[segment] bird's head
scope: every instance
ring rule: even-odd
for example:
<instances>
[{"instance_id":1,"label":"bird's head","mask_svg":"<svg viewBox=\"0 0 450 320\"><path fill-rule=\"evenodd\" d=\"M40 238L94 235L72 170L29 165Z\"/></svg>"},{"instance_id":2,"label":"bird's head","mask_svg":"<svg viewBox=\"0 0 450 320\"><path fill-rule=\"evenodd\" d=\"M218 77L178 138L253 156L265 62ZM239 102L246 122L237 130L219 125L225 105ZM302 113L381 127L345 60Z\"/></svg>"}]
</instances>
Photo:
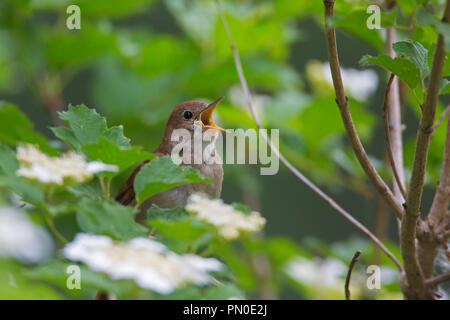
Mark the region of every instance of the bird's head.
<instances>
[{"instance_id":1,"label":"bird's head","mask_svg":"<svg viewBox=\"0 0 450 320\"><path fill-rule=\"evenodd\" d=\"M225 130L214 123L212 114L215 108L224 97L220 97L220 98L209 104L201 101L193 100L186 101L176 106L171 113L167 122L166 129L166 134L170 135L174 129L186 129L193 132L196 124L201 125L204 131L209 129L218 130L224 132Z\"/></svg>"}]
</instances>

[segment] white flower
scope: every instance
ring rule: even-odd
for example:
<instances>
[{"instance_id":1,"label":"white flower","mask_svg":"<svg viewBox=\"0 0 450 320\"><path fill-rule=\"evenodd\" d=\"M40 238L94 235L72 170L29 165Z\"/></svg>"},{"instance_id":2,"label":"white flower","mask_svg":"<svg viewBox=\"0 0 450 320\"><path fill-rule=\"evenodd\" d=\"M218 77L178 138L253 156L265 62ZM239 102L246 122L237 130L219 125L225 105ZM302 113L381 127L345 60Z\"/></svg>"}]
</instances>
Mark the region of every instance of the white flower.
<instances>
[{"instance_id":1,"label":"white flower","mask_svg":"<svg viewBox=\"0 0 450 320\"><path fill-rule=\"evenodd\" d=\"M261 216L259 212L254 211L247 215L235 209L230 205L224 204L221 199L210 199L199 194L194 194L189 197L186 209L193 214L199 219L215 226L218 230L220 235L226 239L232 239L238 237L241 232L255 232L260 230L265 224L266 220Z\"/></svg>"},{"instance_id":2,"label":"white flower","mask_svg":"<svg viewBox=\"0 0 450 320\"><path fill-rule=\"evenodd\" d=\"M72 151L65 154L60 157L52 157L48 156L32 145L27 145L17 147L17 158L20 164L17 174L26 178L39 181L43 183L53 183L59 185L69 182L80 183L89 179L95 173L103 171L118 171L117 166L105 164L99 161L87 162L84 157Z\"/></svg>"},{"instance_id":3,"label":"white flower","mask_svg":"<svg viewBox=\"0 0 450 320\"><path fill-rule=\"evenodd\" d=\"M214 258L205 258L192 254L180 255L166 248L163 244L148 238L135 238L126 243L118 243L106 236L80 233L64 249L65 258L76 261L81 261L94 270L104 272L114 279L132 279L143 288L152 290L161 294L167 294L187 283L202 285L209 283L212 279L208 272L221 270L222 264Z\"/></svg>"},{"instance_id":4,"label":"white flower","mask_svg":"<svg viewBox=\"0 0 450 320\"><path fill-rule=\"evenodd\" d=\"M350 95L356 99L362 101L375 92L377 88L378 82L378 78L376 73L372 70L364 70L360 71L355 69L350 68L350 69L341 68L342 79L345 89L349 91ZM328 62L324 62L322 66L322 73L324 78L332 85L332 79L330 66Z\"/></svg>"},{"instance_id":5,"label":"white flower","mask_svg":"<svg viewBox=\"0 0 450 320\"><path fill-rule=\"evenodd\" d=\"M15 209L8 207L0 208L0 256L12 257L21 261L35 263L49 258L53 250L53 244L50 236L46 230L32 223L24 213Z\"/></svg>"},{"instance_id":6,"label":"white flower","mask_svg":"<svg viewBox=\"0 0 450 320\"><path fill-rule=\"evenodd\" d=\"M289 262L286 267L286 273L299 282L302 283L324 287L340 287L343 280L342 277L347 273L347 267L341 261L334 259L327 259L320 261L311 261L301 257L297 257Z\"/></svg>"}]
</instances>

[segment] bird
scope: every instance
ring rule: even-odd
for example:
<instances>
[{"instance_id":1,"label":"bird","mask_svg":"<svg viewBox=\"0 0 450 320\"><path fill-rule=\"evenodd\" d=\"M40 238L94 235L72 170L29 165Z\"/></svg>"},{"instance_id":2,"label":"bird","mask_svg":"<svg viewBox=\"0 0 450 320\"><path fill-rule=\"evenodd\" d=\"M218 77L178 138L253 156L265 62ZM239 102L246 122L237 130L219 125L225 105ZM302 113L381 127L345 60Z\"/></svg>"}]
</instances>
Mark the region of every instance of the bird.
<instances>
[{"instance_id":1,"label":"bird","mask_svg":"<svg viewBox=\"0 0 450 320\"><path fill-rule=\"evenodd\" d=\"M137 222L143 222L148 208L154 204L161 208L172 208L185 205L190 195L197 192L202 193L212 198L219 198L222 190L223 174L223 169L222 164L214 146L210 151L210 156L217 161L213 163L206 163L207 158L203 159L201 163L193 163L192 159L193 153L191 158L183 158L183 153L179 156L184 160L179 164L182 166L190 165L204 176L209 178L212 183L201 182L178 186L163 192L154 195L144 201L139 207L139 212L136 217ZM216 132L225 132L225 130L214 123L212 114L215 108L224 97L222 96L210 104L197 100L191 100L185 101L175 106L170 114L165 127L163 138L157 149L153 153L156 157L166 156L170 156L178 142L172 140L172 135L176 129L185 129L193 136L196 126L202 127L202 133L208 130L213 130ZM136 202L136 194L134 188L134 181L141 168L152 161L149 159L141 162L119 190L114 200L125 206L135 206ZM100 289L96 296L96 300L106 300L110 299L110 295ZM202 144L202 154L208 144ZM209 143L215 143L214 139Z\"/></svg>"},{"instance_id":2,"label":"bird","mask_svg":"<svg viewBox=\"0 0 450 320\"><path fill-rule=\"evenodd\" d=\"M208 163L206 158L202 159L201 163L194 163L193 158L196 151L191 152L191 156L183 157L183 149L179 155L183 159L180 165L184 166L188 165L199 171L202 175L209 178L212 183L202 182L182 185L157 194L144 201L139 208L138 220L142 217L150 206L154 204L161 208L172 208L185 205L189 196L194 193L202 193L212 198L219 198L221 194L223 178L223 167L215 147L212 147L209 155L216 161L213 163ZM213 118L213 112L216 107L224 97L221 97L209 104L198 100L191 100L185 101L175 106L168 118L165 128L163 138L161 142L153 154L158 157L171 155L179 141L173 141L172 135L175 129L185 129L193 136L196 124L202 128L202 133L208 130L212 130L217 133L226 131L214 123ZM148 164L152 160L146 160L141 162L126 181L117 194L115 200L121 204L134 206L136 203L136 194L133 186L135 177L144 165ZM206 147L209 143L202 143L202 156ZM214 144L214 138L210 143ZM190 139L193 144L194 139ZM189 149L194 150L193 146Z\"/></svg>"}]
</instances>

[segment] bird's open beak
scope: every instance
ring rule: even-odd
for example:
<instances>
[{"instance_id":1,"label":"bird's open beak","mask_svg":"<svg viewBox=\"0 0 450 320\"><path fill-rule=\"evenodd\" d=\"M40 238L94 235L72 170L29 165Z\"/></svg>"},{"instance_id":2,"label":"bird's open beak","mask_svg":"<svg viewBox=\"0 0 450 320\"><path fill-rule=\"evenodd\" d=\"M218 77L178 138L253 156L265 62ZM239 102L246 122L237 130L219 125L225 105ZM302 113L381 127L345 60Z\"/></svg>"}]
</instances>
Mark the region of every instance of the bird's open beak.
<instances>
[{"instance_id":1,"label":"bird's open beak","mask_svg":"<svg viewBox=\"0 0 450 320\"><path fill-rule=\"evenodd\" d=\"M202 126L207 129L213 129L225 132L226 130L216 125L213 120L213 116L212 115L215 108L224 97L222 96L210 104L202 111L200 115L200 119L202 123Z\"/></svg>"}]
</instances>

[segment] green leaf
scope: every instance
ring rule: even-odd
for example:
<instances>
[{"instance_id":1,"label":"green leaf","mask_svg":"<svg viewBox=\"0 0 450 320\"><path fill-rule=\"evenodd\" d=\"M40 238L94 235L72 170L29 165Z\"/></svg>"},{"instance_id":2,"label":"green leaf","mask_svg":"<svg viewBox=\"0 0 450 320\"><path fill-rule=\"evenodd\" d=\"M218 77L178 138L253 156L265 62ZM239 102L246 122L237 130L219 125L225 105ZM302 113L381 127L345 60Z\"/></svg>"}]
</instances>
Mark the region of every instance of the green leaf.
<instances>
[{"instance_id":1,"label":"green leaf","mask_svg":"<svg viewBox=\"0 0 450 320\"><path fill-rule=\"evenodd\" d=\"M174 164L170 156L154 158L150 163L145 165L139 172L135 178L134 187L137 197L138 204L153 195L167 190L180 185L198 182L210 182L209 178L205 178L196 170L189 166L178 166Z\"/></svg>"},{"instance_id":2,"label":"green leaf","mask_svg":"<svg viewBox=\"0 0 450 320\"><path fill-rule=\"evenodd\" d=\"M180 207L170 208L161 208L154 204L148 209L147 214L147 219L150 220L158 219L159 218L167 220L175 220L179 219L183 217L189 216L189 214L185 209L184 207L178 206Z\"/></svg>"},{"instance_id":3,"label":"green leaf","mask_svg":"<svg viewBox=\"0 0 450 320\"><path fill-rule=\"evenodd\" d=\"M372 63L381 66L390 71L396 75L401 79L406 82L409 87L413 89L420 83L420 72L414 63L409 60L404 59L396 57L395 60L386 55L382 55L375 57L369 55L365 55L359 62L363 64L368 63Z\"/></svg>"},{"instance_id":4,"label":"green leaf","mask_svg":"<svg viewBox=\"0 0 450 320\"><path fill-rule=\"evenodd\" d=\"M0 102L0 142L4 142L12 146L17 146L18 143L22 142L40 145L39 146L41 150L52 155L57 154L57 151L47 143L46 139L40 134L34 131L31 123L27 118L15 105L3 102Z\"/></svg>"},{"instance_id":5,"label":"green leaf","mask_svg":"<svg viewBox=\"0 0 450 320\"><path fill-rule=\"evenodd\" d=\"M21 177L17 176L16 172L19 168L19 164L16 158L16 154L10 148L0 144L0 186L3 185L9 188L14 192L22 197L24 201L31 203L36 204L42 201L43 197L43 193L40 188L32 184Z\"/></svg>"},{"instance_id":6,"label":"green leaf","mask_svg":"<svg viewBox=\"0 0 450 320\"><path fill-rule=\"evenodd\" d=\"M76 216L77 222L80 227L84 232L108 235L109 236L117 240L121 240L125 241L138 236L145 237L148 230L142 225L135 222L134 218L136 211L132 208L123 206L118 203L105 200L101 201L96 201L92 199L85 198L79 203Z\"/></svg>"},{"instance_id":7,"label":"green leaf","mask_svg":"<svg viewBox=\"0 0 450 320\"><path fill-rule=\"evenodd\" d=\"M102 137L115 144L120 147L130 147L130 139L124 136L123 130L122 126L107 127L107 123L105 118L98 114L96 110L88 108L84 105L73 106L69 105L68 110L59 113L61 119L65 121L68 124L69 128L61 127L51 128L55 135L67 143L75 149L80 150L82 146L97 143L99 138Z\"/></svg>"},{"instance_id":8,"label":"green leaf","mask_svg":"<svg viewBox=\"0 0 450 320\"><path fill-rule=\"evenodd\" d=\"M445 42L446 51L450 50L450 25L447 23L443 22L437 18L423 7L420 7L417 12L416 17L416 22L419 26L424 25L431 25L433 26L444 36Z\"/></svg>"},{"instance_id":9,"label":"green leaf","mask_svg":"<svg viewBox=\"0 0 450 320\"><path fill-rule=\"evenodd\" d=\"M68 128L64 127L54 127L50 128L57 138L61 139L62 140L72 147L73 149L78 150L79 150L81 146L74 134L73 131Z\"/></svg>"},{"instance_id":10,"label":"green leaf","mask_svg":"<svg viewBox=\"0 0 450 320\"><path fill-rule=\"evenodd\" d=\"M62 296L52 288L45 284L28 279L26 275L27 269L21 265L8 259L0 258L0 300L37 300L62 299Z\"/></svg>"},{"instance_id":11,"label":"green leaf","mask_svg":"<svg viewBox=\"0 0 450 320\"><path fill-rule=\"evenodd\" d=\"M209 226L202 222L191 216L187 216L176 219L169 219L160 217L156 219L151 219L147 222L151 227L160 232L166 237L172 240L180 241L187 247L192 244L198 247L210 241L213 237L212 230Z\"/></svg>"},{"instance_id":12,"label":"green leaf","mask_svg":"<svg viewBox=\"0 0 450 320\"><path fill-rule=\"evenodd\" d=\"M118 125L120 126L115 126L108 129L106 131L103 136L110 141L122 147L126 147L130 146L130 139L124 136L123 129L123 125Z\"/></svg>"},{"instance_id":13,"label":"green leaf","mask_svg":"<svg viewBox=\"0 0 450 320\"><path fill-rule=\"evenodd\" d=\"M84 145L92 143L96 143L99 136L103 135L107 128L106 120L97 113L96 110L88 108L84 105L75 106L69 105L68 110L59 113L61 119L67 123L71 129L75 138L76 138L80 145Z\"/></svg>"},{"instance_id":14,"label":"green leaf","mask_svg":"<svg viewBox=\"0 0 450 320\"><path fill-rule=\"evenodd\" d=\"M393 50L396 52L399 57L403 58L403 57L414 63L417 68L420 72L421 79L428 76L430 71L427 64L428 50L423 47L423 45L415 41L410 40L408 41L400 41L393 44L392 45Z\"/></svg>"},{"instance_id":15,"label":"green leaf","mask_svg":"<svg viewBox=\"0 0 450 320\"><path fill-rule=\"evenodd\" d=\"M383 49L384 45L380 35L378 31L374 29L367 29L367 20L369 16L365 9L361 9L353 11L341 16L340 18L336 18L335 25L343 28L351 32L374 47L376 49L380 51Z\"/></svg>"},{"instance_id":16,"label":"green leaf","mask_svg":"<svg viewBox=\"0 0 450 320\"><path fill-rule=\"evenodd\" d=\"M105 163L117 165L119 167L119 171L114 173L106 173L104 174L114 175L123 170L137 163L155 157L151 154L142 150L142 147L124 147L116 144L107 139L102 136L100 136L97 143L83 146L82 149L91 159L95 160L99 160Z\"/></svg>"},{"instance_id":17,"label":"green leaf","mask_svg":"<svg viewBox=\"0 0 450 320\"><path fill-rule=\"evenodd\" d=\"M31 279L36 280L49 282L67 290L70 293L84 293L86 289L97 290L102 290L107 292L111 292L119 296L124 295L124 288L121 287L121 282L112 280L102 273L96 272L84 266L79 266L81 275L80 280L81 281L79 290L71 290L67 289L67 280L70 275L67 271L69 266L74 265L74 263L63 262L56 260L52 260L46 264L32 270L26 271L26 276Z\"/></svg>"}]
</instances>

